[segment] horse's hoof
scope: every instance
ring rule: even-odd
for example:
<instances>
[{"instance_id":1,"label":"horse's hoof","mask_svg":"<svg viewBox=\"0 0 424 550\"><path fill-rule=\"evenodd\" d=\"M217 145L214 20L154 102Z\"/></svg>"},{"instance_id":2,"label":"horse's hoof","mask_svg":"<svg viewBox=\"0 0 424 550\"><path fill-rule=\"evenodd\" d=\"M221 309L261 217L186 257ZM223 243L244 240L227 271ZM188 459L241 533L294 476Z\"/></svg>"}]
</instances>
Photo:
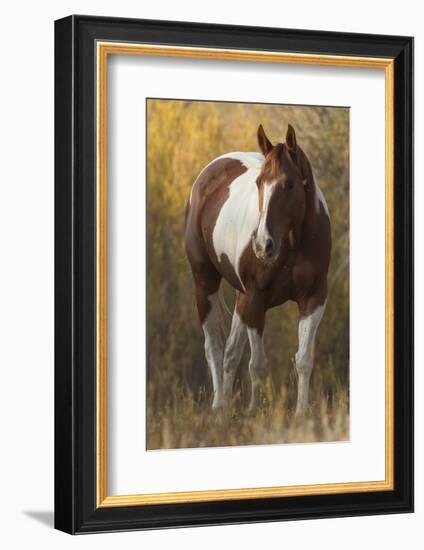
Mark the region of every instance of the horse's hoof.
<instances>
[{"instance_id":1,"label":"horse's hoof","mask_svg":"<svg viewBox=\"0 0 424 550\"><path fill-rule=\"evenodd\" d=\"M220 403L216 404L213 404L212 407L212 413L216 415L218 415L222 413L224 406Z\"/></svg>"},{"instance_id":2,"label":"horse's hoof","mask_svg":"<svg viewBox=\"0 0 424 550\"><path fill-rule=\"evenodd\" d=\"M306 409L296 409L294 414L293 416L294 420L298 423L302 422L308 415L308 410Z\"/></svg>"},{"instance_id":3,"label":"horse's hoof","mask_svg":"<svg viewBox=\"0 0 424 550\"><path fill-rule=\"evenodd\" d=\"M224 404L225 403L219 402L218 403L214 403L212 406L212 413L217 416L221 416L224 412L226 408Z\"/></svg>"}]
</instances>

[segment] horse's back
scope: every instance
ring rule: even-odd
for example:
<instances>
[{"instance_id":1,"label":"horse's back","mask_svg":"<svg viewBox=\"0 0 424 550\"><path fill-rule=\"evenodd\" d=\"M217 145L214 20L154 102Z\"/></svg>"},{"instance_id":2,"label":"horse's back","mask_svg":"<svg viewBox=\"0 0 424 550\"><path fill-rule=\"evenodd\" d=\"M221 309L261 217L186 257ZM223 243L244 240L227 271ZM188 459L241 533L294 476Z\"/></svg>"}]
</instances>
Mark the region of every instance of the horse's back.
<instances>
[{"instance_id":1,"label":"horse's back","mask_svg":"<svg viewBox=\"0 0 424 550\"><path fill-rule=\"evenodd\" d=\"M227 188L240 175L249 170L255 169L260 170L262 164L264 159L261 154L253 152L248 153L236 152L227 153L216 158L206 165L201 171L193 184L190 194L188 206L190 207L196 198L204 199L219 190Z\"/></svg>"}]
</instances>

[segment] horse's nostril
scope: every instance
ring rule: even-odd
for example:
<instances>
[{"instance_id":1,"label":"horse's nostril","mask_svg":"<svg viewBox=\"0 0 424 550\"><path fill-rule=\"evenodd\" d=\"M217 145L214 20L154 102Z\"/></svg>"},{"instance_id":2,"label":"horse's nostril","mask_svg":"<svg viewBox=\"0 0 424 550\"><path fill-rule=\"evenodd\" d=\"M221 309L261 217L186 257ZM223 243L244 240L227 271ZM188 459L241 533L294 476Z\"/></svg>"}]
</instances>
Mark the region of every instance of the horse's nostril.
<instances>
[{"instance_id":1,"label":"horse's nostril","mask_svg":"<svg viewBox=\"0 0 424 550\"><path fill-rule=\"evenodd\" d=\"M271 256L273 254L274 248L274 243L272 239L270 238L269 237L266 241L265 248L265 253L269 256Z\"/></svg>"}]
</instances>

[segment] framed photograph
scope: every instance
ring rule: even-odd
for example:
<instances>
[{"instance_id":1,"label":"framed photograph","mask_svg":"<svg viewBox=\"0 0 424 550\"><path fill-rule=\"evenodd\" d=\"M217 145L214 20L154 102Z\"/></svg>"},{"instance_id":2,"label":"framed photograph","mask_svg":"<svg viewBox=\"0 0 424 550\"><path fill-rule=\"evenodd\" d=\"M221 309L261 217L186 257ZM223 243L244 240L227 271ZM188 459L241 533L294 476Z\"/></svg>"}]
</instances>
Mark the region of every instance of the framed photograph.
<instances>
[{"instance_id":1,"label":"framed photograph","mask_svg":"<svg viewBox=\"0 0 424 550\"><path fill-rule=\"evenodd\" d=\"M62 531L78 533L404 512L413 511L413 38L405 37L72 16L55 22L55 526Z\"/></svg>"}]
</instances>

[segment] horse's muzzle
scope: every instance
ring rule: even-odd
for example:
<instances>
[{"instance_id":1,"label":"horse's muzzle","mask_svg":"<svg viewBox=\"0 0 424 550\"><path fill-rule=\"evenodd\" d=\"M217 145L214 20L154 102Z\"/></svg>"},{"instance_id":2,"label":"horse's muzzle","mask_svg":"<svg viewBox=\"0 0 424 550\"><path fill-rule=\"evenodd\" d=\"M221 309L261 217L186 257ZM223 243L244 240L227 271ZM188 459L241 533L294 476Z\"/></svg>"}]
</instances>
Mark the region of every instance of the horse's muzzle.
<instances>
[{"instance_id":1,"label":"horse's muzzle","mask_svg":"<svg viewBox=\"0 0 424 550\"><path fill-rule=\"evenodd\" d=\"M270 237L267 238L263 246L257 241L255 232L251 237L252 243L252 248L257 259L265 263L270 264L274 262L278 258L279 250L276 246L274 240Z\"/></svg>"}]
</instances>

